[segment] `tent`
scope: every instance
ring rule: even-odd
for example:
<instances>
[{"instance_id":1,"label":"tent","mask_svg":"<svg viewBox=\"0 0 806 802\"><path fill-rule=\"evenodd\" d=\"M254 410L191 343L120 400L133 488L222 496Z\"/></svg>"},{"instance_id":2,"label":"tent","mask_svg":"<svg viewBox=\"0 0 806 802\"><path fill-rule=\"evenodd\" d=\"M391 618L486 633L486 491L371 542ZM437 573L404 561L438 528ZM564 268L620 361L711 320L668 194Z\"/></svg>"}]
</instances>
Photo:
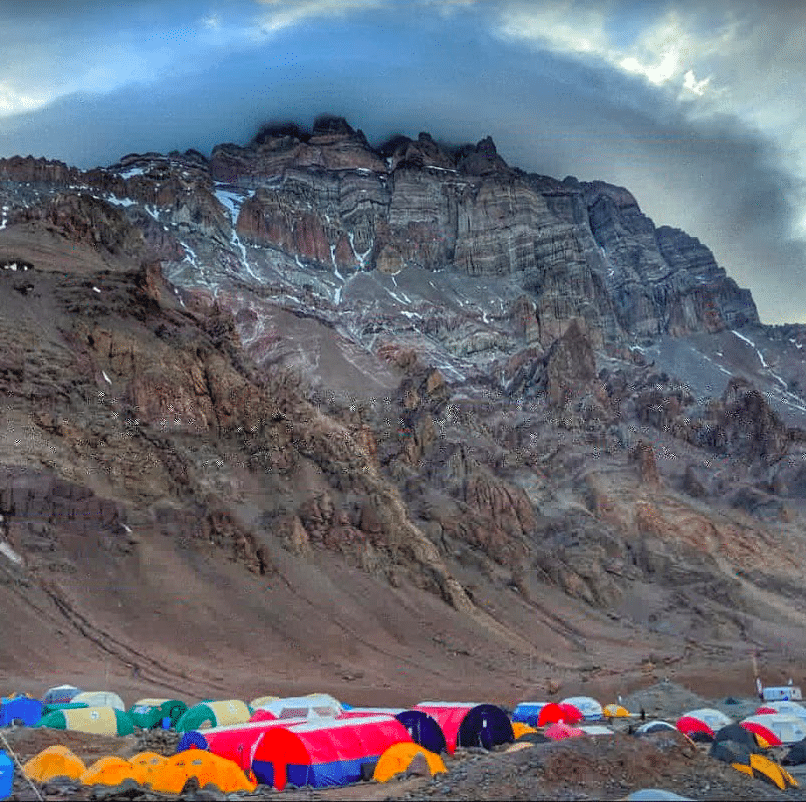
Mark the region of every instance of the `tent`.
<instances>
[{"instance_id":1,"label":"tent","mask_svg":"<svg viewBox=\"0 0 806 802\"><path fill-rule=\"evenodd\" d=\"M170 719L170 726L175 727L179 719L187 709L187 705L183 702L173 699L165 699L145 698L135 702L128 712L132 718L134 725L143 729L149 729L161 726L164 717Z\"/></svg>"},{"instance_id":2,"label":"tent","mask_svg":"<svg viewBox=\"0 0 806 802\"><path fill-rule=\"evenodd\" d=\"M134 727L131 718L126 712L110 707L88 707L84 708L59 710L48 714L40 719L37 726L114 736L115 735L123 736L133 733Z\"/></svg>"},{"instance_id":3,"label":"tent","mask_svg":"<svg viewBox=\"0 0 806 802\"><path fill-rule=\"evenodd\" d=\"M252 750L264 731L273 727L306 723L307 719L289 719L275 720L260 722L249 722L199 730L189 730L182 735L176 749L177 753L191 749L206 750L237 763L242 769L249 769Z\"/></svg>"},{"instance_id":4,"label":"tent","mask_svg":"<svg viewBox=\"0 0 806 802\"><path fill-rule=\"evenodd\" d=\"M133 766L132 778L141 785L152 782L154 775L164 763L169 759L164 756L150 751L146 751L137 754L128 760Z\"/></svg>"},{"instance_id":5,"label":"tent","mask_svg":"<svg viewBox=\"0 0 806 802\"><path fill-rule=\"evenodd\" d=\"M252 714L250 721L293 718L336 718L342 713L342 708L339 702L331 696L324 694L313 694L308 696L283 698L263 705Z\"/></svg>"},{"instance_id":6,"label":"tent","mask_svg":"<svg viewBox=\"0 0 806 802\"><path fill-rule=\"evenodd\" d=\"M122 699L118 694L107 691L96 691L94 692L82 692L73 697L71 703L82 703L86 704L90 707L111 707L124 712L126 709Z\"/></svg>"},{"instance_id":7,"label":"tent","mask_svg":"<svg viewBox=\"0 0 806 802\"><path fill-rule=\"evenodd\" d=\"M135 768L130 761L116 756L107 756L95 761L79 778L81 783L87 785L104 785L111 786L118 785L126 779L135 779Z\"/></svg>"},{"instance_id":8,"label":"tent","mask_svg":"<svg viewBox=\"0 0 806 802\"><path fill-rule=\"evenodd\" d=\"M560 740L573 737L580 737L585 735L584 730L562 723L553 723L544 730L544 735L551 740Z\"/></svg>"},{"instance_id":9,"label":"tent","mask_svg":"<svg viewBox=\"0 0 806 802\"><path fill-rule=\"evenodd\" d=\"M538 732L535 728L527 724L517 721L512 722L514 740L517 740L525 734Z\"/></svg>"},{"instance_id":10,"label":"tent","mask_svg":"<svg viewBox=\"0 0 806 802\"><path fill-rule=\"evenodd\" d=\"M755 732L755 728L746 726L750 724L762 726L774 734L779 743L771 743L769 745L792 744L806 738L806 721L798 717L779 714L764 714L745 718L740 724ZM765 740L769 740L763 732L758 732Z\"/></svg>"},{"instance_id":11,"label":"tent","mask_svg":"<svg viewBox=\"0 0 806 802\"><path fill-rule=\"evenodd\" d=\"M782 742L774 732L764 725L760 723L752 721L742 721L739 725L755 736L758 744L764 748L772 746L781 746Z\"/></svg>"},{"instance_id":12,"label":"tent","mask_svg":"<svg viewBox=\"0 0 806 802\"><path fill-rule=\"evenodd\" d=\"M569 705L575 708L581 712L585 720L590 721L598 721L602 719L603 715L603 710L601 704L592 697L586 696L575 696L561 700L560 705Z\"/></svg>"},{"instance_id":13,"label":"tent","mask_svg":"<svg viewBox=\"0 0 806 802\"><path fill-rule=\"evenodd\" d=\"M23 772L26 777L37 782L42 783L56 777L64 776L77 780L86 770L85 764L66 747L60 745L48 747L26 762L23 766Z\"/></svg>"},{"instance_id":14,"label":"tent","mask_svg":"<svg viewBox=\"0 0 806 802\"><path fill-rule=\"evenodd\" d=\"M635 735L645 735L670 730L677 730L675 726L668 722L660 720L652 720L645 723L636 729Z\"/></svg>"},{"instance_id":15,"label":"tent","mask_svg":"<svg viewBox=\"0 0 806 802\"><path fill-rule=\"evenodd\" d=\"M393 744L380 757L373 772L372 779L381 782L386 782L398 775L407 772L413 761L420 755L424 759L431 776L441 773L448 773L445 765L440 756L416 744L406 742Z\"/></svg>"},{"instance_id":16,"label":"tent","mask_svg":"<svg viewBox=\"0 0 806 802\"><path fill-rule=\"evenodd\" d=\"M751 752L758 752L759 748L754 734L737 723L733 723L716 731L714 737L714 742L727 741L731 741L743 745Z\"/></svg>"},{"instance_id":17,"label":"tent","mask_svg":"<svg viewBox=\"0 0 806 802\"><path fill-rule=\"evenodd\" d=\"M627 802L693 802L692 798L681 796L676 793L662 789L653 789L640 789L629 794L626 798Z\"/></svg>"},{"instance_id":18,"label":"tent","mask_svg":"<svg viewBox=\"0 0 806 802\"><path fill-rule=\"evenodd\" d=\"M630 715L629 711L624 707L618 704L607 704L603 710L603 715L608 718L625 717L629 717Z\"/></svg>"},{"instance_id":19,"label":"tent","mask_svg":"<svg viewBox=\"0 0 806 802\"><path fill-rule=\"evenodd\" d=\"M595 724L591 725L580 725L579 728L585 735L592 736L612 735L615 734L613 729L605 725L598 725Z\"/></svg>"},{"instance_id":20,"label":"tent","mask_svg":"<svg viewBox=\"0 0 806 802\"><path fill-rule=\"evenodd\" d=\"M761 706L756 709L753 715L774 714L779 713L775 708L767 706Z\"/></svg>"},{"instance_id":21,"label":"tent","mask_svg":"<svg viewBox=\"0 0 806 802\"><path fill-rule=\"evenodd\" d=\"M793 745L781 761L783 765L801 765L806 763L806 739Z\"/></svg>"},{"instance_id":22,"label":"tent","mask_svg":"<svg viewBox=\"0 0 806 802\"><path fill-rule=\"evenodd\" d=\"M681 714L683 718L691 718L696 719L705 723L711 731L715 731L734 722L733 720L719 710L712 708L699 708Z\"/></svg>"},{"instance_id":23,"label":"tent","mask_svg":"<svg viewBox=\"0 0 806 802\"><path fill-rule=\"evenodd\" d=\"M423 746L426 750L438 754L446 751L447 746L445 736L440 726L434 718L422 710L415 709L355 707L344 710L340 717L346 718L353 717L364 717L374 715L393 715L408 731L414 743Z\"/></svg>"},{"instance_id":24,"label":"tent","mask_svg":"<svg viewBox=\"0 0 806 802\"><path fill-rule=\"evenodd\" d=\"M747 745L733 740L715 740L712 744L709 751L709 755L716 759L729 764L739 763L743 763L749 766L749 759L750 755L754 750Z\"/></svg>"},{"instance_id":25,"label":"tent","mask_svg":"<svg viewBox=\"0 0 806 802\"><path fill-rule=\"evenodd\" d=\"M771 760L760 754L750 754L747 762L735 762L730 764L736 769L750 776L764 781L784 791L789 787L799 787L797 783L791 774Z\"/></svg>"},{"instance_id":26,"label":"tent","mask_svg":"<svg viewBox=\"0 0 806 802\"><path fill-rule=\"evenodd\" d=\"M779 702L771 702L766 705L766 710L770 712L806 719L806 707L799 703L794 701L781 701ZM761 708L755 712L756 715L761 713Z\"/></svg>"},{"instance_id":27,"label":"tent","mask_svg":"<svg viewBox=\"0 0 806 802\"><path fill-rule=\"evenodd\" d=\"M176 754L155 770L151 780L151 790L161 793L180 794L187 780L195 777L200 788L211 783L224 793L228 794L240 791L252 792L258 787L252 776L247 776L241 768L231 761L206 751L190 750Z\"/></svg>"},{"instance_id":28,"label":"tent","mask_svg":"<svg viewBox=\"0 0 806 802\"><path fill-rule=\"evenodd\" d=\"M175 726L176 730L180 732L231 724L246 723L250 718L251 712L246 704L239 700L228 700L224 701L209 701L200 703L189 708L180 716Z\"/></svg>"},{"instance_id":29,"label":"tent","mask_svg":"<svg viewBox=\"0 0 806 802\"><path fill-rule=\"evenodd\" d=\"M554 723L559 723L576 724L583 720L584 716L578 709L571 705L560 703L549 703L542 708L538 717L537 726L542 727Z\"/></svg>"},{"instance_id":30,"label":"tent","mask_svg":"<svg viewBox=\"0 0 806 802\"><path fill-rule=\"evenodd\" d=\"M13 698L3 698L0 704L0 727L18 723L27 726L35 726L42 716L43 706L42 702L25 696L18 696Z\"/></svg>"},{"instance_id":31,"label":"tent","mask_svg":"<svg viewBox=\"0 0 806 802\"><path fill-rule=\"evenodd\" d=\"M280 700L281 697L271 695L267 695L254 698L249 702L249 706L253 711L271 703Z\"/></svg>"},{"instance_id":32,"label":"tent","mask_svg":"<svg viewBox=\"0 0 806 802\"><path fill-rule=\"evenodd\" d=\"M375 765L386 750L395 743L412 742L409 734L400 722L391 715L355 718L311 720L300 724L272 727L265 730L252 748L251 767L259 781L282 791L286 785L322 787L347 784L361 779L367 765Z\"/></svg>"},{"instance_id":33,"label":"tent","mask_svg":"<svg viewBox=\"0 0 806 802\"><path fill-rule=\"evenodd\" d=\"M534 727L538 726L538 720L541 709L546 706L549 702L521 702L515 708L512 715L512 721L522 723Z\"/></svg>"},{"instance_id":34,"label":"tent","mask_svg":"<svg viewBox=\"0 0 806 802\"><path fill-rule=\"evenodd\" d=\"M70 702L74 696L81 692L79 688L67 684L54 687L47 690L43 696L42 700L43 704L49 704Z\"/></svg>"},{"instance_id":35,"label":"tent","mask_svg":"<svg viewBox=\"0 0 806 802\"><path fill-rule=\"evenodd\" d=\"M435 702L423 702L415 705L414 710L421 710L431 716L440 726L444 734L448 753L452 755L457 747L479 747L490 749L497 745L514 741L512 725L506 713L499 707L489 704Z\"/></svg>"},{"instance_id":36,"label":"tent","mask_svg":"<svg viewBox=\"0 0 806 802\"><path fill-rule=\"evenodd\" d=\"M681 732L688 736L695 732L703 732L708 733L713 738L714 733L709 725L700 719L689 716L682 716L676 723L676 728Z\"/></svg>"}]
</instances>

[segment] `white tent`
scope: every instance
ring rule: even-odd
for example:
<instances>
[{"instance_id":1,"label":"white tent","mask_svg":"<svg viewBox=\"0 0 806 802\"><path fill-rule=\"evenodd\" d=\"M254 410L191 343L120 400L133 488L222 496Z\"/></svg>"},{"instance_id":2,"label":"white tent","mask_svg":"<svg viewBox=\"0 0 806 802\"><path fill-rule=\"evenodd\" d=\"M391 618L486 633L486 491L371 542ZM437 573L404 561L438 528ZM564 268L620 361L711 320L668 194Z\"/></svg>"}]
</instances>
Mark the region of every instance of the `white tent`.
<instances>
[{"instance_id":1,"label":"white tent","mask_svg":"<svg viewBox=\"0 0 806 802\"><path fill-rule=\"evenodd\" d=\"M342 712L341 704L332 696L325 694L313 694L308 696L292 697L284 698L262 705L258 709L273 714L277 719L294 718L334 718L339 716Z\"/></svg>"},{"instance_id":2,"label":"white tent","mask_svg":"<svg viewBox=\"0 0 806 802\"><path fill-rule=\"evenodd\" d=\"M741 723L754 723L765 727L771 731L785 744L795 743L806 738L806 721L799 717L780 714L760 714L745 718Z\"/></svg>"},{"instance_id":3,"label":"white tent","mask_svg":"<svg viewBox=\"0 0 806 802\"><path fill-rule=\"evenodd\" d=\"M576 696L563 699L560 703L575 706L583 715L586 721L597 721L603 719L603 710L601 704L593 698L588 696Z\"/></svg>"},{"instance_id":4,"label":"white tent","mask_svg":"<svg viewBox=\"0 0 806 802\"><path fill-rule=\"evenodd\" d=\"M690 717L703 722L714 732L733 723L733 720L719 710L712 708L699 708L683 713L681 717Z\"/></svg>"},{"instance_id":5,"label":"white tent","mask_svg":"<svg viewBox=\"0 0 806 802\"><path fill-rule=\"evenodd\" d=\"M764 706L776 710L777 713L790 716L806 719L806 707L799 703L794 701L767 702Z\"/></svg>"},{"instance_id":6,"label":"white tent","mask_svg":"<svg viewBox=\"0 0 806 802\"><path fill-rule=\"evenodd\" d=\"M111 707L124 712L126 709L122 699L118 694L107 691L101 691L89 692L78 693L72 700L73 703L84 703L91 707Z\"/></svg>"}]
</instances>

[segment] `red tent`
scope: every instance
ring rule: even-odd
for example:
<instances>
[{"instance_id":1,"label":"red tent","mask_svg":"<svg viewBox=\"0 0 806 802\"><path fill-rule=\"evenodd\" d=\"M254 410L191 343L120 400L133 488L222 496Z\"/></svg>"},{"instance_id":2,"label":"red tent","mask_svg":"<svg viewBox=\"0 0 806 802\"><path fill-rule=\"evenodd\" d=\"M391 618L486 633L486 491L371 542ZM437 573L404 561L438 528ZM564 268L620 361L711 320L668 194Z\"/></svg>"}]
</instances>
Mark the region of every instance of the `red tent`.
<instances>
[{"instance_id":1,"label":"red tent","mask_svg":"<svg viewBox=\"0 0 806 802\"><path fill-rule=\"evenodd\" d=\"M696 732L701 732L710 735L713 739L714 735L713 730L702 720L689 716L682 716L676 723L677 729L688 736Z\"/></svg>"},{"instance_id":2,"label":"red tent","mask_svg":"<svg viewBox=\"0 0 806 802\"><path fill-rule=\"evenodd\" d=\"M762 706L757 709L753 715L772 714L778 714L778 711L776 709Z\"/></svg>"},{"instance_id":3,"label":"red tent","mask_svg":"<svg viewBox=\"0 0 806 802\"><path fill-rule=\"evenodd\" d=\"M277 726L289 726L306 723L306 719L285 719L283 720L267 720L259 722L244 723L199 730L192 730L183 734L177 746L176 752L194 748L207 750L221 757L231 760L244 769L248 769L251 763L251 753L256 742L267 729Z\"/></svg>"},{"instance_id":4,"label":"red tent","mask_svg":"<svg viewBox=\"0 0 806 802\"><path fill-rule=\"evenodd\" d=\"M559 740L567 738L584 736L585 734L583 730L561 723L554 723L545 729L543 734L548 738L552 740Z\"/></svg>"},{"instance_id":5,"label":"red tent","mask_svg":"<svg viewBox=\"0 0 806 802\"><path fill-rule=\"evenodd\" d=\"M457 746L491 748L496 745L511 742L514 738L511 722L507 714L499 707L489 704L434 702L423 702L414 706L413 710L422 710L438 723L444 734L448 753L453 754Z\"/></svg>"},{"instance_id":6,"label":"red tent","mask_svg":"<svg viewBox=\"0 0 806 802\"><path fill-rule=\"evenodd\" d=\"M583 720L584 716L580 710L572 705L565 703L549 703L540 710L536 726L541 727L555 723L576 724Z\"/></svg>"},{"instance_id":7,"label":"red tent","mask_svg":"<svg viewBox=\"0 0 806 802\"><path fill-rule=\"evenodd\" d=\"M782 743L779 737L770 729L759 723L746 721L739 722L740 726L747 730L764 739L769 746L781 746Z\"/></svg>"},{"instance_id":8,"label":"red tent","mask_svg":"<svg viewBox=\"0 0 806 802\"><path fill-rule=\"evenodd\" d=\"M347 784L361 779L363 765L375 763L387 748L397 743L413 742L406 728L392 716L380 715L371 717L310 720L301 724L267 727L257 740L251 750L251 769L260 782L282 791L289 782L298 787L308 786L321 787Z\"/></svg>"},{"instance_id":9,"label":"red tent","mask_svg":"<svg viewBox=\"0 0 806 802\"><path fill-rule=\"evenodd\" d=\"M273 712L264 709L258 708L252 715L249 720L251 722L262 722L278 720L278 717Z\"/></svg>"}]
</instances>

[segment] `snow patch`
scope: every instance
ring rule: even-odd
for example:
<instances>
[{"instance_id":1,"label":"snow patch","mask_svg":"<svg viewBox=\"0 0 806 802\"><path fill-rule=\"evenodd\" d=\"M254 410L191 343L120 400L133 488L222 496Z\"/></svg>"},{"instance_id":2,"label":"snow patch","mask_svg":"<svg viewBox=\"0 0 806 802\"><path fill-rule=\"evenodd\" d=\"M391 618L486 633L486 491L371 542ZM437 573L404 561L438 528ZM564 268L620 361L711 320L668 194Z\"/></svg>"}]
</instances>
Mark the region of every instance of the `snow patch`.
<instances>
[{"instance_id":1,"label":"snow patch","mask_svg":"<svg viewBox=\"0 0 806 802\"><path fill-rule=\"evenodd\" d=\"M0 230L6 229L7 225L7 215L9 208L6 204L2 208L2 221L0 221Z\"/></svg>"},{"instance_id":2,"label":"snow patch","mask_svg":"<svg viewBox=\"0 0 806 802\"><path fill-rule=\"evenodd\" d=\"M106 373L102 369L102 375L104 379L107 383L111 385L112 383L110 379Z\"/></svg>"},{"instance_id":3,"label":"snow patch","mask_svg":"<svg viewBox=\"0 0 806 802\"><path fill-rule=\"evenodd\" d=\"M120 198L116 196L111 195L106 197L106 202L111 204L123 207L129 207L136 204L136 202L129 198Z\"/></svg>"},{"instance_id":4,"label":"snow patch","mask_svg":"<svg viewBox=\"0 0 806 802\"><path fill-rule=\"evenodd\" d=\"M10 561L20 566L23 562L22 558L18 555L8 543L2 542L0 545L0 552Z\"/></svg>"},{"instance_id":5,"label":"snow patch","mask_svg":"<svg viewBox=\"0 0 806 802\"><path fill-rule=\"evenodd\" d=\"M142 167L132 167L118 174L122 179L127 179L144 174L146 168Z\"/></svg>"},{"instance_id":6,"label":"snow patch","mask_svg":"<svg viewBox=\"0 0 806 802\"><path fill-rule=\"evenodd\" d=\"M92 290L95 292L100 294L101 292L101 291L98 287L94 286L93 285Z\"/></svg>"}]
</instances>

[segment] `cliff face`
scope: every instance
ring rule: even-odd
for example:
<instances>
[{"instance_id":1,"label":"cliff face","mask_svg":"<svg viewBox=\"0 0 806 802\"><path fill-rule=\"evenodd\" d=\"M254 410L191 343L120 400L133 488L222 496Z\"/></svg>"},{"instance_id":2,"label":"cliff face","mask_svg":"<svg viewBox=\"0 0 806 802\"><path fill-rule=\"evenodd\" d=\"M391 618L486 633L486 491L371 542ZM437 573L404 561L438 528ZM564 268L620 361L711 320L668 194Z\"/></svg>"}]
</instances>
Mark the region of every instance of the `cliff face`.
<instances>
[{"instance_id":1,"label":"cliff face","mask_svg":"<svg viewBox=\"0 0 806 802\"><path fill-rule=\"evenodd\" d=\"M491 140L451 149L427 136L397 137L377 149L341 119L324 118L308 133L291 126L264 129L248 146L220 145L211 153L131 154L115 165L82 173L59 163L28 159L0 160L0 396L11 427L0 435L0 541L20 558L0 579L0 594L36 587L50 623L65 615L80 634L103 625L119 634L116 660L133 663L132 632L81 589L91 579L115 588L134 575L177 630L187 612L143 566L164 560L191 589L202 574L214 588L220 614L265 627L264 592L308 634L290 639L279 618L270 625L278 648L315 652L317 616L347 587L373 596L373 612L358 606L354 622L328 611L332 647L346 664L368 654L404 655L427 629L406 600L426 597L457 643L489 643L489 660L510 647L523 655L548 640L572 662L586 659L591 639L617 637L619 615L633 622L628 642L672 648L654 621L669 610L673 637L763 639L765 615L752 607L755 592L787 594L799 581L790 556L803 548L786 540L803 519L804 331L761 327L749 292L739 289L699 241L675 229L654 227L627 189L531 175L506 165ZM560 624L556 605L582 605L599 630ZM341 642L371 619L378 630L360 649ZM469 670L490 674L481 657L457 644ZM419 659L424 667L445 634L428 634ZM237 629L224 636L234 649L255 649ZM797 603L786 626L802 627L806 614ZM152 663L154 677L171 671Z\"/></svg>"}]
</instances>

